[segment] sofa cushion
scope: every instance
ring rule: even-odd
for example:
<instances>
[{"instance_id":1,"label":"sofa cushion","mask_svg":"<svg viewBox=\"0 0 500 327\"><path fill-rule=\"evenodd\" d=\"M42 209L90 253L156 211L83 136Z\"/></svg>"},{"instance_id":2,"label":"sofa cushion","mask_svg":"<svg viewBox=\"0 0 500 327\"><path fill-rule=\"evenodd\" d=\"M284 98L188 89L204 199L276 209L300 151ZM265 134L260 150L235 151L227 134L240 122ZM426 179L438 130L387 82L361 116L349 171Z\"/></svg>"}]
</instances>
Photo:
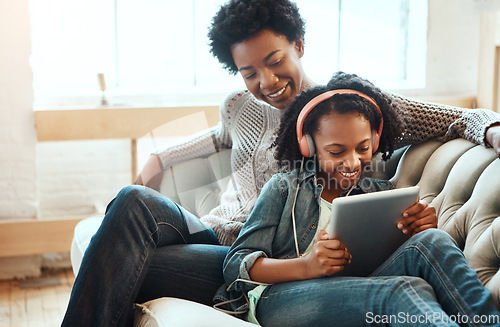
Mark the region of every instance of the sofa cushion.
<instances>
[{"instance_id":1,"label":"sofa cushion","mask_svg":"<svg viewBox=\"0 0 500 327\"><path fill-rule=\"evenodd\" d=\"M72 266L75 276L77 275L80 267L83 256L94 234L96 233L100 226L104 217L105 216L95 216L84 219L78 223L75 227L74 234L71 247L70 256Z\"/></svg>"},{"instance_id":2,"label":"sofa cushion","mask_svg":"<svg viewBox=\"0 0 500 327\"><path fill-rule=\"evenodd\" d=\"M168 327L172 326L193 327L222 327L257 326L253 324L234 317L216 310L211 307L201 304L176 298L164 297L141 304L136 304L135 314L134 327Z\"/></svg>"}]
</instances>

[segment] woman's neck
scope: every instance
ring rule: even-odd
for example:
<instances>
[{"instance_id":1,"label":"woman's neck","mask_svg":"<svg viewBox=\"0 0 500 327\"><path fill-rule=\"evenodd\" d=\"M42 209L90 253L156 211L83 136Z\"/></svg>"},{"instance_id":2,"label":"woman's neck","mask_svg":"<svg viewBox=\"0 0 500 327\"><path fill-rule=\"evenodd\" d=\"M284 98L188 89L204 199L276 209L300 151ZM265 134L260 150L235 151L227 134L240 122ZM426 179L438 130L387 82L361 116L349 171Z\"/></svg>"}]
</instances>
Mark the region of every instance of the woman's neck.
<instances>
[{"instance_id":1,"label":"woman's neck","mask_svg":"<svg viewBox=\"0 0 500 327\"><path fill-rule=\"evenodd\" d=\"M300 89L301 92L317 85L316 83L312 81L309 77L305 76Z\"/></svg>"}]
</instances>

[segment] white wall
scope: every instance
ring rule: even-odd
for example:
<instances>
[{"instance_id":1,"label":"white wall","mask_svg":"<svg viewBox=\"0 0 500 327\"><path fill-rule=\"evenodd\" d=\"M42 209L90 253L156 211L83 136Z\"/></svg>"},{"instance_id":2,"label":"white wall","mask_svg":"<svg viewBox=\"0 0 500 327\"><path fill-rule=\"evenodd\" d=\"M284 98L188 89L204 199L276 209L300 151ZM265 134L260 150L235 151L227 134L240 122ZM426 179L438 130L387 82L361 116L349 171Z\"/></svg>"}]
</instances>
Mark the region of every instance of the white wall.
<instances>
[{"instance_id":1,"label":"white wall","mask_svg":"<svg viewBox=\"0 0 500 327\"><path fill-rule=\"evenodd\" d=\"M30 34L30 20L27 0L14 1L0 0L0 150L0 220L7 219L36 219L37 205L36 172L36 157L35 152L36 142L34 126L32 72L28 62L31 51ZM32 273L37 271L38 258L33 257L20 259L0 260L0 275L7 271L7 276L18 276L24 272Z\"/></svg>"},{"instance_id":2,"label":"white wall","mask_svg":"<svg viewBox=\"0 0 500 327\"><path fill-rule=\"evenodd\" d=\"M0 150L0 219L42 219L69 216L87 216L103 209L121 187L130 183L130 161L129 144L128 140L106 141L88 141L36 143L33 109L32 71L29 62L31 48L30 39L29 0L0 0ZM429 10L427 87L423 90L411 90L404 93L417 96L456 95L474 95L476 91L478 68L479 17L481 12L487 10L500 10L500 0L429 0ZM36 275L42 260L35 258L0 259L0 277Z\"/></svg>"},{"instance_id":3,"label":"white wall","mask_svg":"<svg viewBox=\"0 0 500 327\"><path fill-rule=\"evenodd\" d=\"M451 95L466 96L475 96L477 92L478 63L479 53L479 26L480 16L483 11L500 10L500 1L496 0L429 0L428 33L427 68L426 88L421 90L409 90L400 93L417 96L447 96Z\"/></svg>"},{"instance_id":4,"label":"white wall","mask_svg":"<svg viewBox=\"0 0 500 327\"><path fill-rule=\"evenodd\" d=\"M27 1L16 2L14 6L7 0L0 0L0 7L0 73L0 147L1 151L0 162L0 218L36 218L36 182L35 147L36 143L32 105L33 100L32 73L29 63L29 58L31 51L29 18Z\"/></svg>"}]
</instances>

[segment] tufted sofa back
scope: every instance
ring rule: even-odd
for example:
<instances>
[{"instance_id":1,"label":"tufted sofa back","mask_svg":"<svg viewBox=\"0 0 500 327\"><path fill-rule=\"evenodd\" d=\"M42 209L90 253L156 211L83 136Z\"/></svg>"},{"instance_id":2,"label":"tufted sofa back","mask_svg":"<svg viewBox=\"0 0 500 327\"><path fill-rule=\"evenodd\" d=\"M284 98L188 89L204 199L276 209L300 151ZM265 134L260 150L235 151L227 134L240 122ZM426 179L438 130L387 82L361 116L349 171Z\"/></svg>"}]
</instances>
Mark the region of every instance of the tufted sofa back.
<instances>
[{"instance_id":1,"label":"tufted sofa back","mask_svg":"<svg viewBox=\"0 0 500 327\"><path fill-rule=\"evenodd\" d=\"M500 220L495 218L500 217L500 160L496 158L494 151L471 143L462 139L457 139L443 144L439 142L428 142L424 144L410 147L403 155L400 161L395 175L392 179L398 188L418 184L421 188L421 198L426 200L436 208L438 219L438 228L445 230L452 236L463 251L471 267L477 271L478 276L485 286L492 291L497 304L500 298L500 276L499 272L500 262Z\"/></svg>"}]
</instances>

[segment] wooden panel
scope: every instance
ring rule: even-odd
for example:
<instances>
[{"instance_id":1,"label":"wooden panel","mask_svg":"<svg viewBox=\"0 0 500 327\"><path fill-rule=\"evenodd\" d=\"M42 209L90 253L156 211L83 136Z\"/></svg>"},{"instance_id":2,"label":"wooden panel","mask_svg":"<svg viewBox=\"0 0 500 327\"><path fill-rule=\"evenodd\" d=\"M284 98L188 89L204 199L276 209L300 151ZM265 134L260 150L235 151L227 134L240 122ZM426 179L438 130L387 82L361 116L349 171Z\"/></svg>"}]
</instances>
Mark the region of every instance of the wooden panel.
<instances>
[{"instance_id":1,"label":"wooden panel","mask_svg":"<svg viewBox=\"0 0 500 327\"><path fill-rule=\"evenodd\" d=\"M196 107L168 107L146 108L109 108L62 110L43 110L35 111L35 120L38 141L82 140L89 139L129 138L134 139L140 138L161 125L195 113L203 113L207 126L215 126L220 119L218 106L200 106Z\"/></svg>"},{"instance_id":2,"label":"wooden panel","mask_svg":"<svg viewBox=\"0 0 500 327\"><path fill-rule=\"evenodd\" d=\"M0 222L0 257L9 257L39 254L57 252L69 252L70 250L74 229L76 225L81 219L65 219L63 220L44 220L22 221Z\"/></svg>"},{"instance_id":3,"label":"wooden panel","mask_svg":"<svg viewBox=\"0 0 500 327\"><path fill-rule=\"evenodd\" d=\"M500 38L500 13L496 12L483 13L481 17L480 33L478 79L478 107L489 108L498 112L500 108L498 108L498 87L499 71L498 73Z\"/></svg>"},{"instance_id":4,"label":"wooden panel","mask_svg":"<svg viewBox=\"0 0 500 327\"><path fill-rule=\"evenodd\" d=\"M476 97L459 97L439 96L436 96L432 97L425 97L421 98L419 97L416 99L423 101L440 104L444 105L453 106L464 108L476 108L476 101L477 101Z\"/></svg>"}]
</instances>

